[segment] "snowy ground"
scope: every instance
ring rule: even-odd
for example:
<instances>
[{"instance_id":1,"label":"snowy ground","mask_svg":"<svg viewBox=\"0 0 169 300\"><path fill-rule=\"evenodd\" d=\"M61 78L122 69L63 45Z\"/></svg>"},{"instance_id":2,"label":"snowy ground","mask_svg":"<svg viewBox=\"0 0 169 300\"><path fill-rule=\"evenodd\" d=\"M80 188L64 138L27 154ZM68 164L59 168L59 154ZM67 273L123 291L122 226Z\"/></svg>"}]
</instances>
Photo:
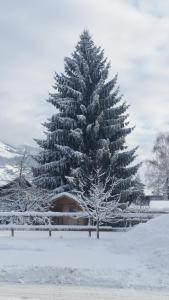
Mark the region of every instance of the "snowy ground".
<instances>
[{"instance_id":1,"label":"snowy ground","mask_svg":"<svg viewBox=\"0 0 169 300\"><path fill-rule=\"evenodd\" d=\"M16 232L15 237L10 237L10 232L0 232L0 282L12 283L37 284L76 285L77 286L98 286L115 288L161 290L169 290L169 215L165 215L152 220L146 224L139 225L129 232L125 233L101 233L101 238L98 242L94 236L90 239L85 232L80 233L78 232L57 232L53 234L52 238L49 238L47 232Z\"/></svg>"},{"instance_id":2,"label":"snowy ground","mask_svg":"<svg viewBox=\"0 0 169 300\"><path fill-rule=\"evenodd\" d=\"M165 292L140 291L124 289L118 289L94 287L89 287L84 286L82 287L72 286L40 285L20 285L12 284L8 285L0 285L0 300L21 300L25 299L38 300L80 300L78 299L85 300L144 300L169 300L169 293Z\"/></svg>"}]
</instances>

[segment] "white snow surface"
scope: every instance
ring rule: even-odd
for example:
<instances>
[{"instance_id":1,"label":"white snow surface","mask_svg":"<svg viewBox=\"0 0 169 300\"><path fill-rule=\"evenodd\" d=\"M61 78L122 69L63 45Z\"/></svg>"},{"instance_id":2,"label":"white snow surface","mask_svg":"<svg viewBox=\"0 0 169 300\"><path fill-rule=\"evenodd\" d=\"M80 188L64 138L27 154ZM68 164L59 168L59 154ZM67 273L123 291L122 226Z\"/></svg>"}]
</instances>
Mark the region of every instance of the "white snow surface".
<instances>
[{"instance_id":1,"label":"white snow surface","mask_svg":"<svg viewBox=\"0 0 169 300\"><path fill-rule=\"evenodd\" d=\"M38 284L23 284L25 285L17 284L0 284L0 299L13 300L21 300L25 299L30 300L63 300L108 300L169 300L169 292L153 291L143 291L128 289L118 289L102 287L77 286L63 285L52 285L46 284L42 285Z\"/></svg>"},{"instance_id":2,"label":"white snow surface","mask_svg":"<svg viewBox=\"0 0 169 300\"><path fill-rule=\"evenodd\" d=\"M18 154L15 148L0 141L0 156L3 157L8 158L12 158L18 156Z\"/></svg>"},{"instance_id":3,"label":"white snow surface","mask_svg":"<svg viewBox=\"0 0 169 300\"><path fill-rule=\"evenodd\" d=\"M169 210L169 201L164 200L160 200L158 201L150 201L150 210L161 210L159 211L165 210Z\"/></svg>"},{"instance_id":4,"label":"white snow surface","mask_svg":"<svg viewBox=\"0 0 169 300\"><path fill-rule=\"evenodd\" d=\"M0 142L0 186L2 186L12 180L16 177L16 173L18 169L16 165L17 164L17 160L20 156L20 155L17 150L13 147L1 141Z\"/></svg>"},{"instance_id":5,"label":"white snow surface","mask_svg":"<svg viewBox=\"0 0 169 300\"><path fill-rule=\"evenodd\" d=\"M15 179L18 169L16 166L14 166L6 164L5 166L3 165L2 167L0 164L0 186L2 186L8 183L12 180Z\"/></svg>"},{"instance_id":6,"label":"white snow surface","mask_svg":"<svg viewBox=\"0 0 169 300\"><path fill-rule=\"evenodd\" d=\"M10 232L0 232L0 282L29 283L63 284L97 286L105 286L115 288L126 288L158 290L169 290L169 215L167 214L152 220L145 224L140 224L127 233L102 232L100 240L96 239L95 234L92 234L92 238L87 237L87 232L54 232L50 239L47 232L16 232L14 238L10 237Z\"/></svg>"},{"instance_id":7,"label":"white snow surface","mask_svg":"<svg viewBox=\"0 0 169 300\"><path fill-rule=\"evenodd\" d=\"M18 174L18 167L20 163L20 159L25 151L29 154L36 154L39 150L35 148L28 145L24 145L17 147L12 146L0 141L0 186L2 186L8 183L12 180L16 178ZM34 164L33 160L31 160L30 155L28 159L26 162L27 171L29 171Z\"/></svg>"}]
</instances>

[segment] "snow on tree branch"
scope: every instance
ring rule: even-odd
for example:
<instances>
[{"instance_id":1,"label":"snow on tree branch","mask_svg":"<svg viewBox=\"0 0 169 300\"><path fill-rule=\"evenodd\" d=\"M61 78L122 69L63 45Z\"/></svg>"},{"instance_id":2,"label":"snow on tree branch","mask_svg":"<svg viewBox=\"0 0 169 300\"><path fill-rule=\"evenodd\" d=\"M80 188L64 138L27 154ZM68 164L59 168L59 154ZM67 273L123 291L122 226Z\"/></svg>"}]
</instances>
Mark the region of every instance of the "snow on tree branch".
<instances>
[{"instance_id":1,"label":"snow on tree branch","mask_svg":"<svg viewBox=\"0 0 169 300\"><path fill-rule=\"evenodd\" d=\"M105 222L109 222L122 212L123 209L127 207L127 203L121 203L121 192L114 192L118 190L118 186L121 184L121 180L115 177L110 177L110 175L103 172L101 168L95 168L92 173L88 176L84 174L79 174L77 179L79 188L74 190L75 193L78 194L79 203L84 209L87 213L89 218L96 222L97 228L97 238L99 238L99 225ZM86 192L86 186L88 186L88 190Z\"/></svg>"}]
</instances>

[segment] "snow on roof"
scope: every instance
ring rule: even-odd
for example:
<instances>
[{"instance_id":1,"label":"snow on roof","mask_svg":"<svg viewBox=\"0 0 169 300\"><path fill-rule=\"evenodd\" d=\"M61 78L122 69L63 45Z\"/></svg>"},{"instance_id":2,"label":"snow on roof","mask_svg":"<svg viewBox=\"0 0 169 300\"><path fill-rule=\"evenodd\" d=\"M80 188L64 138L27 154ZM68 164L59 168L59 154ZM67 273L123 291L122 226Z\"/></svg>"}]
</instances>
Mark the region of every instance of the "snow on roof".
<instances>
[{"instance_id":1,"label":"snow on roof","mask_svg":"<svg viewBox=\"0 0 169 300\"><path fill-rule=\"evenodd\" d=\"M169 212L169 201L160 200L158 201L159 200L152 201L154 200L150 201L150 209L157 210L168 210Z\"/></svg>"},{"instance_id":2,"label":"snow on roof","mask_svg":"<svg viewBox=\"0 0 169 300\"><path fill-rule=\"evenodd\" d=\"M61 197L67 197L73 199L76 203L77 201L78 205L82 208L83 211L84 209L80 203L76 195L72 194L68 192L61 192L63 193L59 193L53 196L51 200L52 200L52 202L56 201L57 200Z\"/></svg>"},{"instance_id":3,"label":"snow on roof","mask_svg":"<svg viewBox=\"0 0 169 300\"><path fill-rule=\"evenodd\" d=\"M63 192L58 194L57 194L52 197L52 200L56 200L61 197L68 197L78 202L79 202L77 196L75 196L75 195L68 192Z\"/></svg>"}]
</instances>

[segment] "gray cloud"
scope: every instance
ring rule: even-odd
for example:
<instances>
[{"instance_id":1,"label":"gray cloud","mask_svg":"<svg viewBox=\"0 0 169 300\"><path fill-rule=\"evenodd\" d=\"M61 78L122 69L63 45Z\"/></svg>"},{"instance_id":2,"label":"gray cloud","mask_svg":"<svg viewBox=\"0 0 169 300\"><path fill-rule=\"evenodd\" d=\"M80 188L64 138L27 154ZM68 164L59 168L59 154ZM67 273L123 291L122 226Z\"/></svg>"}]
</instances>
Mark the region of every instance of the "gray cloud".
<instances>
[{"instance_id":1,"label":"gray cloud","mask_svg":"<svg viewBox=\"0 0 169 300\"><path fill-rule=\"evenodd\" d=\"M43 130L41 123L54 112L54 108L45 102L52 87L54 71L59 72L63 70L63 58L71 53L77 41L79 35L84 28L88 28L91 32L96 43L105 49L105 53L111 61L111 75L119 73L119 84L127 102L131 103L130 112L131 125L136 125L136 128L128 139L130 145L140 145L139 155L143 158L150 152L156 133L163 130L168 130L169 103L168 98L169 63L168 46L169 18L169 0L161 1L151 0L147 1L141 0L64 0L60 1L54 0L31 0L27 1L17 0L0 1L0 33L1 37L0 54L0 63L1 67L0 78L0 138L14 144L23 143L33 143L33 138L43 136Z\"/></svg>"}]
</instances>

